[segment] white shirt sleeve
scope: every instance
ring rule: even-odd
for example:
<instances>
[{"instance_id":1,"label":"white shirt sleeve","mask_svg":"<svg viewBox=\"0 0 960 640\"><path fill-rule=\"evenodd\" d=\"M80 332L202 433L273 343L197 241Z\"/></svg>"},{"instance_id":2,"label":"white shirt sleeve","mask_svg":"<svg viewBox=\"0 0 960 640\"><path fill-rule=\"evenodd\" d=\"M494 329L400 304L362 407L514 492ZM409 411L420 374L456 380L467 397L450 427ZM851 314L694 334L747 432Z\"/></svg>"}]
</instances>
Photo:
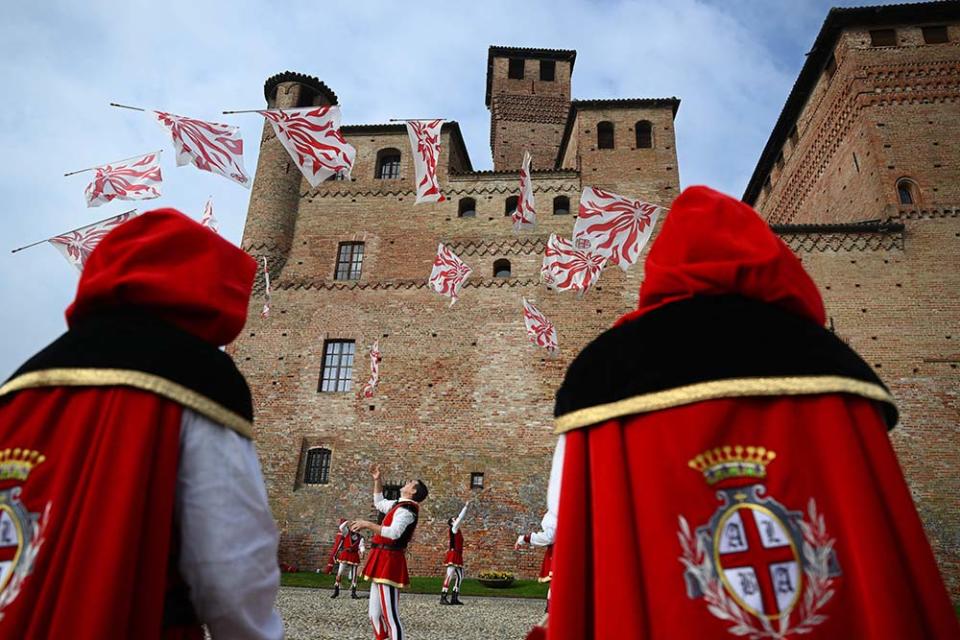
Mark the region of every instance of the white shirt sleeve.
<instances>
[{"instance_id":1,"label":"white shirt sleeve","mask_svg":"<svg viewBox=\"0 0 960 640\"><path fill-rule=\"evenodd\" d=\"M252 441L184 407L181 420L180 451L176 491L175 514L180 533L179 569L190 590L190 598L201 621L206 624L213 639L282 639L284 631L282 620L274 606L279 586L279 571L277 559L278 535L268 503L259 463Z\"/></svg>"},{"instance_id":2,"label":"white shirt sleeve","mask_svg":"<svg viewBox=\"0 0 960 640\"><path fill-rule=\"evenodd\" d=\"M389 512L392 507L396 504L397 500L385 500L382 493L374 493L374 504L378 511L385 514Z\"/></svg>"},{"instance_id":3,"label":"white shirt sleeve","mask_svg":"<svg viewBox=\"0 0 960 640\"><path fill-rule=\"evenodd\" d=\"M530 533L530 544L537 546L547 546L554 543L559 505L565 446L565 434L561 434L558 439L553 456L547 495L547 510L542 519L540 532Z\"/></svg>"},{"instance_id":4,"label":"white shirt sleeve","mask_svg":"<svg viewBox=\"0 0 960 640\"><path fill-rule=\"evenodd\" d=\"M380 535L386 538L395 540L400 537L409 525L414 522L415 516L409 509L399 509L394 513L392 521L390 526L381 527Z\"/></svg>"},{"instance_id":5,"label":"white shirt sleeve","mask_svg":"<svg viewBox=\"0 0 960 640\"><path fill-rule=\"evenodd\" d=\"M469 505L469 502L464 505L461 511L452 524L452 531L455 535L459 530L459 528L464 518Z\"/></svg>"}]
</instances>

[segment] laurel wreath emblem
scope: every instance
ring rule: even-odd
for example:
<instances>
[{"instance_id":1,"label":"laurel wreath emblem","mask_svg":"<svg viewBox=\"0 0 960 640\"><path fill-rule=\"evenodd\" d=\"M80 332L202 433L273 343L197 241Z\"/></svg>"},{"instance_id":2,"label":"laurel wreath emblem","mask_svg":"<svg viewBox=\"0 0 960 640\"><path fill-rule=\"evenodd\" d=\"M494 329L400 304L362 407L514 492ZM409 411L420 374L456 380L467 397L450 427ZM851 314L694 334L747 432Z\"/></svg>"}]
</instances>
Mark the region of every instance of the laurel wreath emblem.
<instances>
[{"instance_id":1,"label":"laurel wreath emblem","mask_svg":"<svg viewBox=\"0 0 960 640\"><path fill-rule=\"evenodd\" d=\"M807 581L802 601L798 610L797 623L791 626L790 621L792 610L788 610L776 619L776 625L764 616L756 617L743 610L726 592L714 570L712 560L706 552L702 536L694 536L684 516L679 516L680 530L677 535L684 553L679 559L697 581L711 615L733 624L726 629L735 636L746 636L751 640L768 638L781 640L792 634L805 634L828 618L819 611L831 600L835 592L833 586L835 579L830 574L830 559L835 540L828 536L822 514L818 514L815 501L812 497L808 503L807 519L798 520L803 536L802 552L806 566L804 572Z\"/></svg>"}]
</instances>

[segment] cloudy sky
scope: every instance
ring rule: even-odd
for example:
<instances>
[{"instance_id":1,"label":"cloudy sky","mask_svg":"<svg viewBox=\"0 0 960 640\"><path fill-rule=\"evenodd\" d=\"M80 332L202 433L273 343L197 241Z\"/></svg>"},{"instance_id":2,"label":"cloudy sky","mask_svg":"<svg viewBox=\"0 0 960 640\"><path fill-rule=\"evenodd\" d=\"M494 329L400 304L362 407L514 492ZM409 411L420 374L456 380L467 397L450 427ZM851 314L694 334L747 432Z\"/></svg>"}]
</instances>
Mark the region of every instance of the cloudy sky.
<instances>
[{"instance_id":1,"label":"cloudy sky","mask_svg":"<svg viewBox=\"0 0 960 640\"><path fill-rule=\"evenodd\" d=\"M264 79L280 71L293 70L320 77L339 95L345 124L386 122L391 117L439 116L459 121L476 169L492 168L488 140L489 116L484 104L486 50L490 44L577 49L573 98L681 97L676 123L681 185L705 183L740 197L762 148L830 6L859 4L840 0L688 0L654 1L486 0L474 2L256 1L212 2L201 1L89 0L82 2L3 2L0 11L0 81L6 97L0 109L0 192L5 209L0 216L0 381L65 328L62 312L72 298L79 274L47 243L13 255L9 250L126 210L128 203L118 202L87 210L82 194L90 173L64 178L64 173L164 147L164 197L149 204L168 205L199 217L206 198L212 195L223 235L239 244L250 191L218 176L176 166L165 132L144 114L109 108L111 100L240 125L246 140L246 168L255 170L261 122L257 115L220 116L222 109L262 108Z\"/></svg>"}]
</instances>

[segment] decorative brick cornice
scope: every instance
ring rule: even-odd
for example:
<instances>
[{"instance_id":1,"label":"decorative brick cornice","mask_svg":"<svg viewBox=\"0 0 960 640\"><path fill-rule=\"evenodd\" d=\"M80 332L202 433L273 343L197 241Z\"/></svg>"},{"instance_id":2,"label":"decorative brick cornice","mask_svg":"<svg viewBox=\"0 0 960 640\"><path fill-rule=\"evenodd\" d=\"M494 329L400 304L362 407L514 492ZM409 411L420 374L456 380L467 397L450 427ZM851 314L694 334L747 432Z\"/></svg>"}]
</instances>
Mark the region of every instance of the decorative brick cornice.
<instances>
[{"instance_id":1,"label":"decorative brick cornice","mask_svg":"<svg viewBox=\"0 0 960 640\"><path fill-rule=\"evenodd\" d=\"M478 241L471 240L465 241L447 241L443 243L452 251L460 256L517 255L527 255L544 252L548 236L539 237L529 237L498 240Z\"/></svg>"},{"instance_id":2,"label":"decorative brick cornice","mask_svg":"<svg viewBox=\"0 0 960 640\"><path fill-rule=\"evenodd\" d=\"M274 290L294 291L305 290L350 290L410 290L427 289L429 285L426 279L408 280L386 280L367 282L348 282L302 278L285 278L274 285ZM510 288L536 286L540 284L539 278L474 278L466 282L462 287L467 288Z\"/></svg>"},{"instance_id":3,"label":"decorative brick cornice","mask_svg":"<svg viewBox=\"0 0 960 640\"><path fill-rule=\"evenodd\" d=\"M409 189L381 190L359 189L326 190L318 187L301 193L301 198L330 198L383 197L415 196L416 192ZM454 189L450 188L442 188L444 196L449 200L458 195L519 194L519 184L512 181L510 185L501 185ZM569 184L567 185L558 185L538 186L534 187L534 193L567 192L580 192L579 184Z\"/></svg>"},{"instance_id":4,"label":"decorative brick cornice","mask_svg":"<svg viewBox=\"0 0 960 640\"><path fill-rule=\"evenodd\" d=\"M826 225L771 225L774 231L795 253L806 253L836 251L887 251L904 249L904 226L901 222L876 223L876 228L871 228L864 225L850 224Z\"/></svg>"},{"instance_id":5,"label":"decorative brick cornice","mask_svg":"<svg viewBox=\"0 0 960 640\"><path fill-rule=\"evenodd\" d=\"M903 206L899 207L899 219L924 219L951 218L960 217L960 205L932 205L930 206Z\"/></svg>"}]
</instances>

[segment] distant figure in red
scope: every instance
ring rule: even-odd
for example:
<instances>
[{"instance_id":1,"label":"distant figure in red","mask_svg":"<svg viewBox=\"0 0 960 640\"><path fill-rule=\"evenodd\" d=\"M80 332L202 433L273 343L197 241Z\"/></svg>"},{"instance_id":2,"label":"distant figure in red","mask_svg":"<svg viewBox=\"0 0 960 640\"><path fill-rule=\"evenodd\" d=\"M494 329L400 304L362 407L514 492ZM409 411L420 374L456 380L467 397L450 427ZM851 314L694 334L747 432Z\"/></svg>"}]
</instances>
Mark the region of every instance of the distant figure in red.
<instances>
[{"instance_id":1,"label":"distant figure in red","mask_svg":"<svg viewBox=\"0 0 960 640\"><path fill-rule=\"evenodd\" d=\"M447 605L462 605L459 596L463 575L463 535L460 528L470 503L469 499L465 504L457 517L448 519L449 536L448 549L444 561L446 568L446 573L441 592L440 604ZM453 586L450 599L447 598L448 589L452 578Z\"/></svg>"},{"instance_id":2,"label":"distant figure in red","mask_svg":"<svg viewBox=\"0 0 960 640\"><path fill-rule=\"evenodd\" d=\"M357 587L358 565L365 552L365 544L363 536L358 533L350 531L346 519L341 519L332 554L333 561L339 564L335 580L334 591L330 598L337 598L339 595L342 576L345 570L349 572L351 585L351 599L360 599L356 592Z\"/></svg>"}]
</instances>

